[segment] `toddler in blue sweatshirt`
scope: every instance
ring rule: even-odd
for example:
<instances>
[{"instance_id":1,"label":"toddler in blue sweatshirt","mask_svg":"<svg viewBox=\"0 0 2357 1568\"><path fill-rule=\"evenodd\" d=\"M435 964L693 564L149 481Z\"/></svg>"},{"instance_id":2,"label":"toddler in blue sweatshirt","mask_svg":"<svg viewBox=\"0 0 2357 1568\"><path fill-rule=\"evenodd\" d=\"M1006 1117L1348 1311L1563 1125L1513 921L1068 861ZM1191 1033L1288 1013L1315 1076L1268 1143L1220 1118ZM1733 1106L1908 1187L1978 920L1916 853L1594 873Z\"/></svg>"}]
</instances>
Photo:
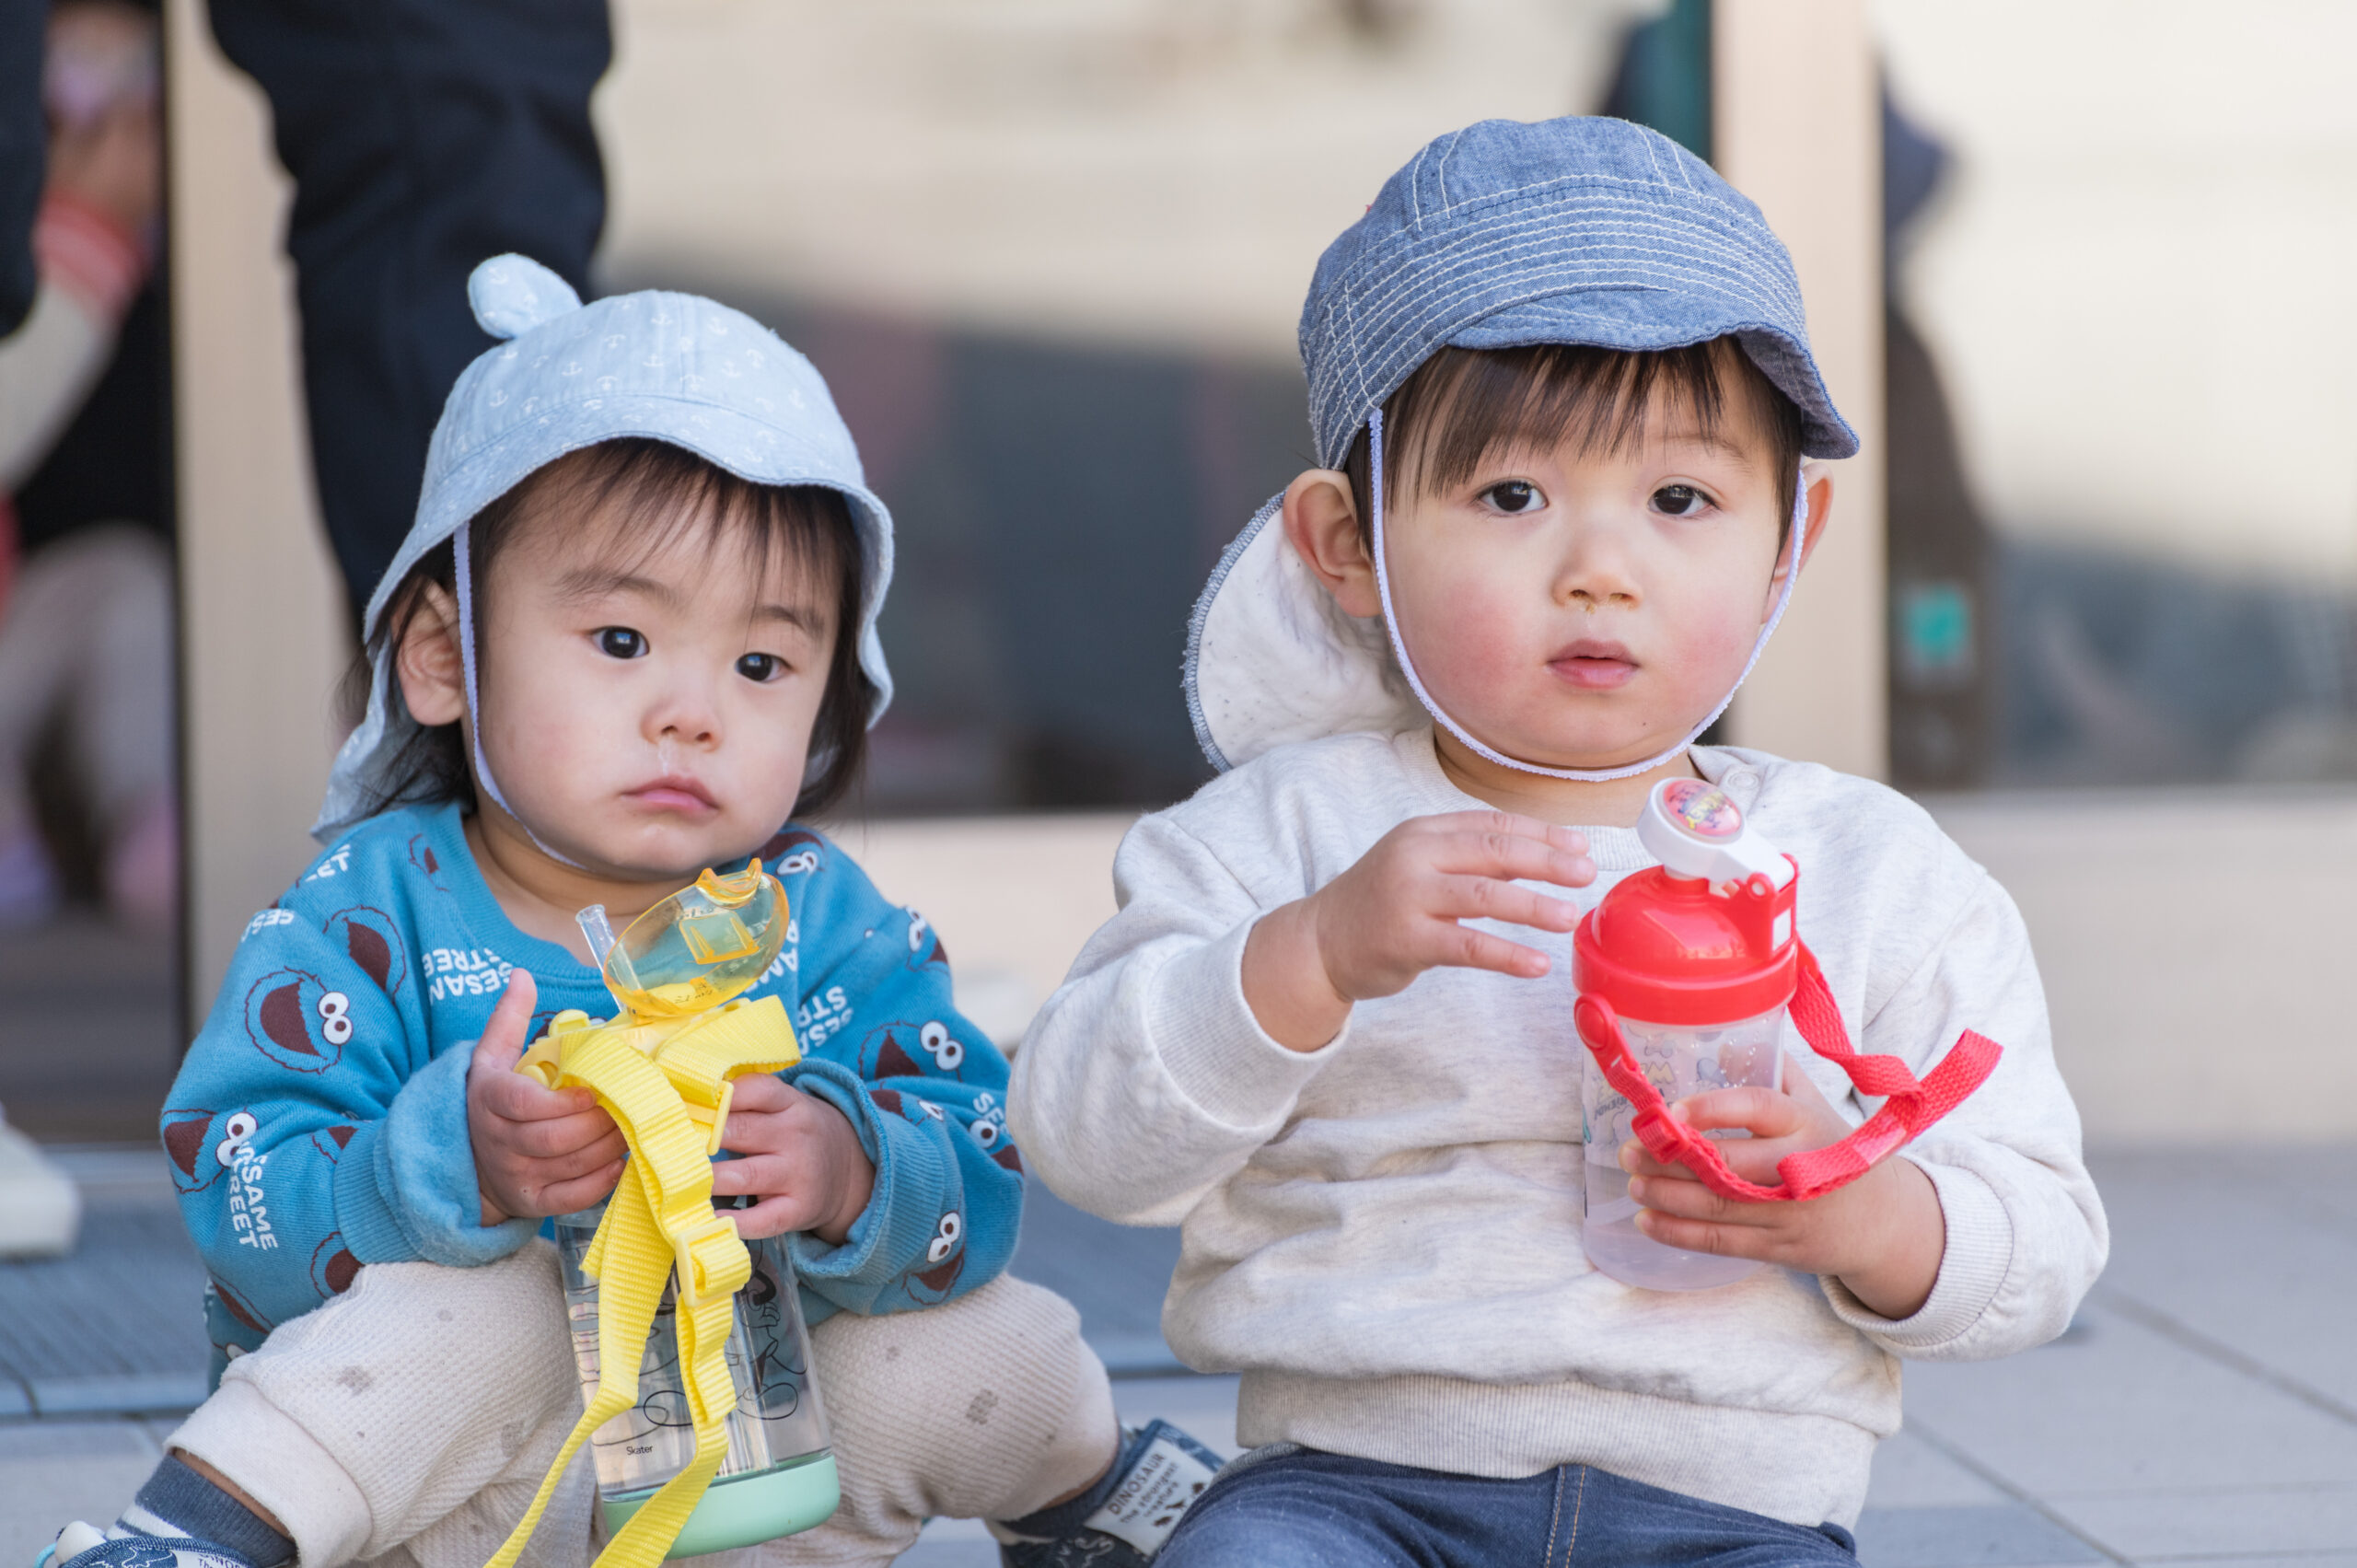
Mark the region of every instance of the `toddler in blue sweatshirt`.
<instances>
[{"instance_id":1,"label":"toddler in blue sweatshirt","mask_svg":"<svg viewBox=\"0 0 2357 1568\"><path fill-rule=\"evenodd\" d=\"M888 902L837 844L798 823L843 794L890 685L874 621L891 571L891 528L815 370L752 320L702 298L647 292L588 305L537 263L504 256L477 269L470 296L494 345L460 377L435 434L416 525L368 606L366 713L339 755L319 827L329 850L247 929L161 1127L186 1221L206 1261L217 1387L114 1527L68 1527L52 1556L77 1568L250 1568L377 1560L476 1568L511 1528L580 1409L556 1264L540 1223L605 1198L623 1169L622 1137L587 1090L549 1090L512 1068L556 1010L612 1011L574 915L602 903L617 928L710 866L731 870L755 854L782 880L792 913L784 948L750 993L786 1002L804 1059L784 1073L739 1080L713 1181L746 1237L789 1236L845 1498L820 1529L751 1551L767 1562L890 1562L933 1514L987 1518L1012 1564L1144 1562L1218 1461L1165 1423L1125 1434L1070 1306L1004 1273L1020 1225L1023 1161L1005 1132L1006 1060L955 1006L943 943L918 914ZM526 1561L585 1562L593 1528L586 1463L575 1464Z\"/></svg>"}]
</instances>

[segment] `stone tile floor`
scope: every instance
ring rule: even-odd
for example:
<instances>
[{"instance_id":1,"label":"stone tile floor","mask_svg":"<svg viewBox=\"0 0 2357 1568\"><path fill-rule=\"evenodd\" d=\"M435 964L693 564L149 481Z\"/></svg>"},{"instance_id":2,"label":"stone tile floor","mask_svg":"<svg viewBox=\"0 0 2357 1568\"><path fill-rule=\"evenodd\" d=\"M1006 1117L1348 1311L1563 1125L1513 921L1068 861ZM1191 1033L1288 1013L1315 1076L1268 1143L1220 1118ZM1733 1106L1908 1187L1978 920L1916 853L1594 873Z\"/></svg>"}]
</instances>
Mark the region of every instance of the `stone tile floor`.
<instances>
[{"instance_id":1,"label":"stone tile floor","mask_svg":"<svg viewBox=\"0 0 2357 1568\"><path fill-rule=\"evenodd\" d=\"M1860 1538L1867 1568L2054 1568L2079 1563L2197 1564L2203 1568L2357 1568L2357 1145L2286 1152L2113 1153L2094 1162L2115 1225L2114 1261L2071 1332L2054 1344L2003 1363L1908 1368L1908 1429L1881 1447ZM154 1462L178 1405L201 1380L203 1346L192 1316L196 1264L173 1225L159 1156L87 1150L69 1154L91 1214L81 1254L60 1265L0 1265L0 1568L25 1562L65 1517L110 1516ZM1176 1375L1154 1326L1175 1242L1167 1233L1125 1232L1075 1214L1043 1194L1035 1201L1016 1269L1071 1295L1110 1366L1126 1419L1167 1415L1226 1451L1234 1448L1234 1379ZM923 1568L989 1568L996 1553L978 1524L938 1520L903 1562Z\"/></svg>"}]
</instances>

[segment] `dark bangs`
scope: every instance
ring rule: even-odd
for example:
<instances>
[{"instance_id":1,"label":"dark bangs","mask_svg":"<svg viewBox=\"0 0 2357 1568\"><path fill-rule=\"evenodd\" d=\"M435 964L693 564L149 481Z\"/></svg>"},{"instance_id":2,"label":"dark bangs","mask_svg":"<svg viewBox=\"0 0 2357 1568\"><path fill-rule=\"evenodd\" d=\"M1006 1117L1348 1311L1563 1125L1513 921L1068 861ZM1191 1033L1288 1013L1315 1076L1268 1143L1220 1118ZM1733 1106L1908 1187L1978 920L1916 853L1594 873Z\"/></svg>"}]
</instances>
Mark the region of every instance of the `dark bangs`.
<instances>
[{"instance_id":1,"label":"dark bangs","mask_svg":"<svg viewBox=\"0 0 2357 1568\"><path fill-rule=\"evenodd\" d=\"M625 564L644 561L691 529L713 552L743 548L757 584L779 562L834 586L834 647L809 745L810 766L794 810L796 818L822 813L841 801L863 769L876 688L859 663L858 644L865 563L847 499L830 487L756 484L668 442L632 438L605 442L566 455L539 469L477 515L470 524L470 556L479 679L492 566L528 520L581 529L591 519L613 518L626 542ZM397 804L459 799L473 807L475 791L459 724L417 730L396 761L389 787L366 807L373 813ZM428 583L455 598L455 554L447 541L418 562L390 598L383 619L343 682L340 705L348 726L365 714L374 665L383 649L397 648L424 608ZM397 674L389 700L400 701Z\"/></svg>"},{"instance_id":2,"label":"dark bangs","mask_svg":"<svg viewBox=\"0 0 2357 1568\"><path fill-rule=\"evenodd\" d=\"M1782 508L1780 541L1788 526L1802 459L1803 420L1800 409L1774 387L1731 338L1721 339L1664 351L1623 352L1586 345L1545 344L1498 350L1442 348L1414 372L1385 403L1385 505L1395 505L1405 476L1422 495L1466 482L1494 453L1519 446L1550 447L1569 436L1585 452L1620 453L1643 441L1648 421L1659 410L1689 413L1705 436L1717 436L1731 418L1748 424L1747 401L1765 424ZM1366 430L1361 429L1345 461L1363 540L1368 539L1372 514Z\"/></svg>"}]
</instances>

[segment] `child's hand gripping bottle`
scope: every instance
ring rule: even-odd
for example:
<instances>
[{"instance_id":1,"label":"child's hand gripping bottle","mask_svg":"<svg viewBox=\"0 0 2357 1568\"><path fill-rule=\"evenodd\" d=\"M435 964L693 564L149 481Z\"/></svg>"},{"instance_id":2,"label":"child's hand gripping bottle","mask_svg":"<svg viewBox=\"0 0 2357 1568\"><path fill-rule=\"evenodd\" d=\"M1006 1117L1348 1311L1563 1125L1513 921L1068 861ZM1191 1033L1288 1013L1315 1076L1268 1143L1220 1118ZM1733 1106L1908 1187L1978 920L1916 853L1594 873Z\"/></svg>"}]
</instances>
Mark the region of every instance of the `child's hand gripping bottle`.
<instances>
[{"instance_id":1,"label":"child's hand gripping bottle","mask_svg":"<svg viewBox=\"0 0 2357 1568\"><path fill-rule=\"evenodd\" d=\"M1589 1052L1582 1069L1587 1205L1584 1246L1596 1268L1625 1283L1662 1290L1703 1290L1743 1279L1763 1264L1670 1248L1638 1232L1618 1151L1631 1135L1659 1160L1681 1162L1720 1196L1755 1202L1812 1199L1854 1179L1958 1104L1994 1069L2001 1048L1969 1030L1921 1083L1897 1057L1855 1055L1827 983L1794 928L1797 864L1747 830L1740 810L1722 790L1700 779L1668 779L1654 787L1639 822L1640 841L1663 865L1623 878L1579 924L1574 938L1575 1026ZM1843 1069L1862 1095L1888 1098L1867 1122L1833 1145L1787 1156L1778 1165L1781 1185L1764 1187L1735 1175L1713 1145L1713 1138L1747 1136L1737 1130L1704 1134L1667 1115L1670 1103L1707 1089L1742 1086L1781 1088L1782 1025L1787 1011L1811 1048Z\"/></svg>"},{"instance_id":2,"label":"child's hand gripping bottle","mask_svg":"<svg viewBox=\"0 0 2357 1568\"><path fill-rule=\"evenodd\" d=\"M755 863L726 878L711 873L644 912L616 939L599 905L579 916L620 1011L610 1024L568 1010L517 1066L552 1086L587 1086L623 1129L632 1156L613 1196L595 1208L554 1220L586 1411L531 1509L489 1568L506 1568L529 1536L554 1482L586 1437L591 1446L608 1544L598 1568L650 1568L656 1561L748 1546L815 1527L837 1507L838 1483L790 1259L781 1237L745 1243L711 1202L711 1172L737 1074L789 1067L800 1055L780 999L733 1000L759 981L781 950L788 922L784 889Z\"/></svg>"}]
</instances>

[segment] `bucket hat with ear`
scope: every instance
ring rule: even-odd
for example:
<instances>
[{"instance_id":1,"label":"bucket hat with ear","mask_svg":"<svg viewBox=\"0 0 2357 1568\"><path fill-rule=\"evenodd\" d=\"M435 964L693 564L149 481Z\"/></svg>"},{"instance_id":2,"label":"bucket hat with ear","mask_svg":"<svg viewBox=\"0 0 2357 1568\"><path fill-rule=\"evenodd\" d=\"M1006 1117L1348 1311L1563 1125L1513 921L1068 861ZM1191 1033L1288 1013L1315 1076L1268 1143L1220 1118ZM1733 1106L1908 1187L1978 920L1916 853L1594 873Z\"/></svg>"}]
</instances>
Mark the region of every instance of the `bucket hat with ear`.
<instances>
[{"instance_id":1,"label":"bucket hat with ear","mask_svg":"<svg viewBox=\"0 0 2357 1568\"><path fill-rule=\"evenodd\" d=\"M683 448L752 483L830 487L845 496L861 542L865 591L855 641L861 666L877 691L867 722L881 715L893 688L875 624L893 570L893 528L888 509L866 487L856 449L822 378L806 358L749 317L706 298L662 291L632 292L584 306L571 286L546 267L518 255L486 260L470 276L469 295L477 320L497 343L459 377L432 438L415 523L368 601L363 637L375 633L399 585L420 560L447 540L460 540L459 587L463 599L470 585L462 529L483 508L546 463L579 448L629 436L656 439ZM394 762L421 727L405 709L388 647L377 654L366 715L337 754L314 836L324 842L385 806ZM463 638L471 696L473 656L471 634Z\"/></svg>"},{"instance_id":2,"label":"bucket hat with ear","mask_svg":"<svg viewBox=\"0 0 2357 1568\"><path fill-rule=\"evenodd\" d=\"M1492 120L1435 139L1387 181L1364 215L1327 249L1316 270L1298 329L1317 463L1341 469L1361 430L1374 429L1374 472L1382 472L1381 407L1411 374L1443 347L1487 350L1541 344L1582 344L1626 352L1667 350L1729 337L1802 414L1805 456L1848 458L1859 442L1834 407L1810 350L1798 282L1787 252L1753 203L1688 151L1656 133L1616 119L1568 118L1532 123ZM1429 701L1387 610L1379 621L1344 616L1292 551L1278 519L1282 495L1266 503L1220 560L1193 612L1186 667L1187 697L1200 744L1214 767L1225 770L1284 743L1357 730L1398 731L1431 717L1505 765L1554 776L1588 778L1648 771L1694 738L1647 762L1598 772L1542 768L1489 751ZM1380 479L1370 522L1383 567ZM1798 573L1787 571L1777 617Z\"/></svg>"}]
</instances>

